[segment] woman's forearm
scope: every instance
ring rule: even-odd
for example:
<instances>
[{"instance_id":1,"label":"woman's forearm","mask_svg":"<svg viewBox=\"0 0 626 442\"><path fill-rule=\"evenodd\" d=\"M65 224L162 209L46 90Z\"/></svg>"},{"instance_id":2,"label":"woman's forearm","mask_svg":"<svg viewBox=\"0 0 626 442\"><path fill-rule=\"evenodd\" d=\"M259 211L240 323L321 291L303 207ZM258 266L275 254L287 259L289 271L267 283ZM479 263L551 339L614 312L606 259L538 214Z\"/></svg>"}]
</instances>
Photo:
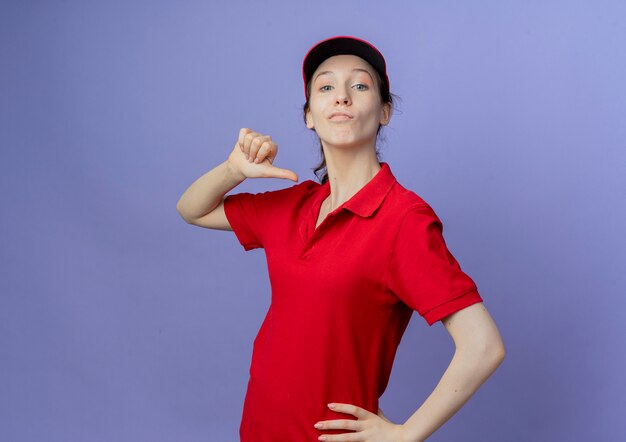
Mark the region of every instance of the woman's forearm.
<instances>
[{"instance_id":1,"label":"woman's forearm","mask_svg":"<svg viewBox=\"0 0 626 442\"><path fill-rule=\"evenodd\" d=\"M246 178L232 168L227 160L200 177L188 187L179 200L177 204L177 210L184 219L188 221L202 217L217 207L226 193L241 183Z\"/></svg>"},{"instance_id":2,"label":"woman's forearm","mask_svg":"<svg viewBox=\"0 0 626 442\"><path fill-rule=\"evenodd\" d=\"M457 348L451 362L437 385L431 394L415 413L404 423L404 442L420 442L425 440L448 420L461 408L502 362L504 356L489 350L478 352L474 350Z\"/></svg>"}]
</instances>

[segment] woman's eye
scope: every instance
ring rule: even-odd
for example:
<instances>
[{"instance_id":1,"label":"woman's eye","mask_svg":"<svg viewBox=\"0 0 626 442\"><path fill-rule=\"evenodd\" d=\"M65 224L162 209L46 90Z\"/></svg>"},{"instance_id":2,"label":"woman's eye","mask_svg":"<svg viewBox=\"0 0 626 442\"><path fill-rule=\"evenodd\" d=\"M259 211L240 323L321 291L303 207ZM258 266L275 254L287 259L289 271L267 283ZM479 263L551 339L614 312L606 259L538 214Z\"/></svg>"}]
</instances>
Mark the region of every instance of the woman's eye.
<instances>
[{"instance_id":1,"label":"woman's eye","mask_svg":"<svg viewBox=\"0 0 626 442\"><path fill-rule=\"evenodd\" d=\"M360 84L356 84L352 87L356 87L358 91L359 90L367 90L368 88L368 86L364 84L358 83ZM330 85L324 85L319 88L320 91L329 91L332 86Z\"/></svg>"}]
</instances>

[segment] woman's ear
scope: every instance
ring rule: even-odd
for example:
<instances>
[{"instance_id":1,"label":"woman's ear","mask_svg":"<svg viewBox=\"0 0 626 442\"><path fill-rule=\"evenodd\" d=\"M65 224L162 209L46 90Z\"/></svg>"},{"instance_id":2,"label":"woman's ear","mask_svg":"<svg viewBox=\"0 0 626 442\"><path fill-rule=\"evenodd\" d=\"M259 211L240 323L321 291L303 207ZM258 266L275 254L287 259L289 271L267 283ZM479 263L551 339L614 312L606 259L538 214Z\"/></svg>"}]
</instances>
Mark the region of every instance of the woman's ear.
<instances>
[{"instance_id":1,"label":"woman's ear","mask_svg":"<svg viewBox=\"0 0 626 442\"><path fill-rule=\"evenodd\" d=\"M382 116L380 122L381 125L388 125L390 121L392 112L391 106L388 102L383 104L382 112Z\"/></svg>"},{"instance_id":2,"label":"woman's ear","mask_svg":"<svg viewBox=\"0 0 626 442\"><path fill-rule=\"evenodd\" d=\"M314 127L310 110L307 110L306 113L306 125L308 129L313 129Z\"/></svg>"}]
</instances>

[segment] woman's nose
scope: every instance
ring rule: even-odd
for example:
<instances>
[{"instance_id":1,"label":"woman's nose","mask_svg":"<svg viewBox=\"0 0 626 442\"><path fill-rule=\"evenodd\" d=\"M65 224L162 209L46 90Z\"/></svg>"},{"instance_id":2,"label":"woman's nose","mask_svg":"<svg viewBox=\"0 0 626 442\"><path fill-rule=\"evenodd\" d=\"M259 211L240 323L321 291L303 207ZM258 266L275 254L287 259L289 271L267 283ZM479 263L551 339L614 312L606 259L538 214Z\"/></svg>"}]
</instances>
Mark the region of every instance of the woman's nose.
<instances>
[{"instance_id":1,"label":"woman's nose","mask_svg":"<svg viewBox=\"0 0 626 442\"><path fill-rule=\"evenodd\" d=\"M346 92L342 90L341 91L337 90L336 96L335 98L337 103L341 103L348 104L350 101L349 95Z\"/></svg>"}]
</instances>

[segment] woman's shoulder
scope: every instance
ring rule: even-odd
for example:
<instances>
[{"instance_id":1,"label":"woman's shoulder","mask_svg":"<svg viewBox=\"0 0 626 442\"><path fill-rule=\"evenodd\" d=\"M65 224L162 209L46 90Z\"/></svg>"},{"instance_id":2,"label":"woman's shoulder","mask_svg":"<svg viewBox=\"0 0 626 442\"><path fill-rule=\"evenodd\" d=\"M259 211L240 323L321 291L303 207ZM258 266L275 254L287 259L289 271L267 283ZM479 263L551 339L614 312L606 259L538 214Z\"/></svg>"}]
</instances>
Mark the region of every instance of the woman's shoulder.
<instances>
[{"instance_id":1,"label":"woman's shoulder","mask_svg":"<svg viewBox=\"0 0 626 442\"><path fill-rule=\"evenodd\" d=\"M303 194L307 194L315 191L320 185L312 180L307 180L289 186L276 189L252 191L244 193L250 193L254 195L263 195L268 197L272 197L283 198Z\"/></svg>"},{"instance_id":2,"label":"woman's shoulder","mask_svg":"<svg viewBox=\"0 0 626 442\"><path fill-rule=\"evenodd\" d=\"M295 184L290 187L294 192L307 193L313 192L318 189L321 185L313 180L309 179L299 183Z\"/></svg>"},{"instance_id":3,"label":"woman's shoulder","mask_svg":"<svg viewBox=\"0 0 626 442\"><path fill-rule=\"evenodd\" d=\"M393 222L398 232L410 232L409 235L419 235L423 234L429 230L431 225L435 225L440 231L443 231L443 223L437 214L428 202L421 196L415 192L403 186L396 181L390 193L391 194L390 203Z\"/></svg>"},{"instance_id":4,"label":"woman's shoulder","mask_svg":"<svg viewBox=\"0 0 626 442\"><path fill-rule=\"evenodd\" d=\"M397 210L402 216L409 212L418 211L426 213L432 212L434 214L433 210L429 203L421 196L412 190L405 187L397 181L396 181L393 186L390 193L391 196L390 201Z\"/></svg>"},{"instance_id":5,"label":"woman's shoulder","mask_svg":"<svg viewBox=\"0 0 626 442\"><path fill-rule=\"evenodd\" d=\"M240 192L238 196L232 195L236 198L241 198L256 204L269 204L275 207L278 205L298 205L301 201L306 200L321 186L312 180L306 180L286 187L275 189L246 192Z\"/></svg>"},{"instance_id":6,"label":"woman's shoulder","mask_svg":"<svg viewBox=\"0 0 626 442\"><path fill-rule=\"evenodd\" d=\"M273 194L276 198L281 199L298 199L303 197L305 198L309 195L315 192L321 185L312 180L305 180L305 181L286 187L274 190L271 190L264 192Z\"/></svg>"}]
</instances>

